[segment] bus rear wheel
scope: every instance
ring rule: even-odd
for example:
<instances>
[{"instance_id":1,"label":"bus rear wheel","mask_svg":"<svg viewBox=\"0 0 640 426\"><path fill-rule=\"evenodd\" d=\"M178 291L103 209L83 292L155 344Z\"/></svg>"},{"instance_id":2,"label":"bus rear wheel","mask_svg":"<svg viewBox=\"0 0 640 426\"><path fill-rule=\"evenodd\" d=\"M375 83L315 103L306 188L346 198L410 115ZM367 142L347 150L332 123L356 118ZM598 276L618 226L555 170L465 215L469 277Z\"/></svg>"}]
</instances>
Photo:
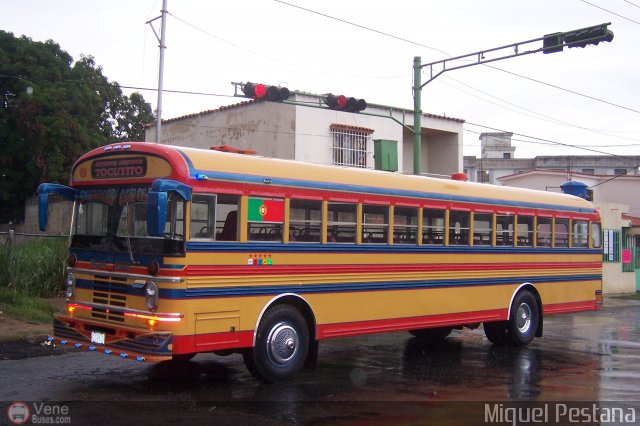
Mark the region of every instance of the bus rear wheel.
<instances>
[{"instance_id":1,"label":"bus rear wheel","mask_svg":"<svg viewBox=\"0 0 640 426\"><path fill-rule=\"evenodd\" d=\"M506 321L484 323L484 329L487 339L491 342L496 345L526 346L532 341L536 334L541 318L538 303L536 298L529 290L523 290L516 295L512 303L510 311L510 318Z\"/></svg>"},{"instance_id":2,"label":"bus rear wheel","mask_svg":"<svg viewBox=\"0 0 640 426\"><path fill-rule=\"evenodd\" d=\"M309 330L303 315L294 307L287 305L276 305L266 311L258 327L256 337L255 346L246 350L243 354L245 363L249 371L255 376L267 382L279 382L288 380L298 373L305 363L309 348Z\"/></svg>"},{"instance_id":3,"label":"bus rear wheel","mask_svg":"<svg viewBox=\"0 0 640 426\"><path fill-rule=\"evenodd\" d=\"M535 336L540 320L538 303L535 297L530 291L525 290L518 293L514 299L511 308L511 314L507 324L509 343L515 346L525 346L531 342Z\"/></svg>"}]
</instances>

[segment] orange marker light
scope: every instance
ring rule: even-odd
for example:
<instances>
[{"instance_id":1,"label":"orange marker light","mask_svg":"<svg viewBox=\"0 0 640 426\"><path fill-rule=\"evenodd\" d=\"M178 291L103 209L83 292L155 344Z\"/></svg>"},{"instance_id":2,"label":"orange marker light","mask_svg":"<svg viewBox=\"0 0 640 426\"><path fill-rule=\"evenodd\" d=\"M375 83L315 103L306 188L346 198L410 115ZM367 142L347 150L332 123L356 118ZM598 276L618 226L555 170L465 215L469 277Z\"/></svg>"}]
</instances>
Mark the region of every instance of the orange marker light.
<instances>
[{"instance_id":1,"label":"orange marker light","mask_svg":"<svg viewBox=\"0 0 640 426\"><path fill-rule=\"evenodd\" d=\"M67 306L67 310L69 315L71 316L75 316L74 315L76 308L77 307L73 306L69 305L71 306Z\"/></svg>"},{"instance_id":2,"label":"orange marker light","mask_svg":"<svg viewBox=\"0 0 640 426\"><path fill-rule=\"evenodd\" d=\"M149 319L148 318L147 323L150 329L152 329L156 327L158 321L155 319Z\"/></svg>"}]
</instances>

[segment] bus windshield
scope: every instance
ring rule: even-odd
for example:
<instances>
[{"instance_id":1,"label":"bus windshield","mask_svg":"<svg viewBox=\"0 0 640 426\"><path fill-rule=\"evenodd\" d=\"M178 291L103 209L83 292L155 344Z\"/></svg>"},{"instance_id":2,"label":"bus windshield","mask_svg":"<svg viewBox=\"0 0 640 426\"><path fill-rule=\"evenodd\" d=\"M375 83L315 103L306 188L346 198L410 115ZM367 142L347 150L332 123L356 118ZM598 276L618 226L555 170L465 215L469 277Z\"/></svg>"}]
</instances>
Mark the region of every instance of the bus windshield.
<instances>
[{"instance_id":1,"label":"bus windshield","mask_svg":"<svg viewBox=\"0 0 640 426\"><path fill-rule=\"evenodd\" d=\"M147 232L147 199L148 187L127 187L111 188L100 188L82 189L78 191L78 200L75 212L75 222L72 241L72 248L137 254L184 255L184 202L177 196L170 197L164 235L160 237L150 236Z\"/></svg>"}]
</instances>

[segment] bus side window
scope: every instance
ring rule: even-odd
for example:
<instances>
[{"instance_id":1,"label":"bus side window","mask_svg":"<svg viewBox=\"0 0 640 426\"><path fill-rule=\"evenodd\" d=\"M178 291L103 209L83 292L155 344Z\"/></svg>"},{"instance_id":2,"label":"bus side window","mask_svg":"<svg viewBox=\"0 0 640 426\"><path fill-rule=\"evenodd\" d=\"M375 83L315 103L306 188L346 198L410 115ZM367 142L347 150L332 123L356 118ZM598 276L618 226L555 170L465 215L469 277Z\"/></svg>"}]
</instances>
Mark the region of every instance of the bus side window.
<instances>
[{"instance_id":1,"label":"bus side window","mask_svg":"<svg viewBox=\"0 0 640 426\"><path fill-rule=\"evenodd\" d=\"M584 248L588 247L589 226L589 222L585 220L574 220L572 223L572 234L571 232L572 240L572 247L577 248Z\"/></svg>"},{"instance_id":2,"label":"bus side window","mask_svg":"<svg viewBox=\"0 0 640 426\"><path fill-rule=\"evenodd\" d=\"M394 244L416 244L417 240L418 222L418 208L402 207L395 206L394 211L394 226L393 231L394 235L393 238Z\"/></svg>"},{"instance_id":3,"label":"bus side window","mask_svg":"<svg viewBox=\"0 0 640 426\"><path fill-rule=\"evenodd\" d=\"M327 232L328 242L349 243L356 243L357 216L357 205L354 203L345 203L329 202L328 207Z\"/></svg>"},{"instance_id":4,"label":"bus side window","mask_svg":"<svg viewBox=\"0 0 640 426\"><path fill-rule=\"evenodd\" d=\"M569 246L568 242L569 234L569 219L565 219L555 218L554 235L554 247L559 248L565 248Z\"/></svg>"},{"instance_id":5,"label":"bus side window","mask_svg":"<svg viewBox=\"0 0 640 426\"><path fill-rule=\"evenodd\" d=\"M367 205L362 205L362 243L388 243L389 217L389 206Z\"/></svg>"},{"instance_id":6,"label":"bus side window","mask_svg":"<svg viewBox=\"0 0 640 426\"><path fill-rule=\"evenodd\" d=\"M474 246L492 246L492 225L493 213L474 213Z\"/></svg>"},{"instance_id":7,"label":"bus side window","mask_svg":"<svg viewBox=\"0 0 640 426\"><path fill-rule=\"evenodd\" d=\"M423 244L430 245L444 245L445 219L445 210L439 209L433 209L423 208Z\"/></svg>"},{"instance_id":8,"label":"bus side window","mask_svg":"<svg viewBox=\"0 0 640 426\"><path fill-rule=\"evenodd\" d=\"M250 197L248 201L247 226L247 236L249 241L274 242L283 242L284 211L284 199L276 198L258 198Z\"/></svg>"},{"instance_id":9,"label":"bus side window","mask_svg":"<svg viewBox=\"0 0 640 426\"><path fill-rule=\"evenodd\" d=\"M218 195L217 199L215 219L216 221L216 240L221 241L238 241L238 211L239 197L234 195Z\"/></svg>"},{"instance_id":10,"label":"bus side window","mask_svg":"<svg viewBox=\"0 0 640 426\"><path fill-rule=\"evenodd\" d=\"M537 247L551 247L552 237L552 218L548 217L538 217L537 224L536 234L537 242Z\"/></svg>"},{"instance_id":11,"label":"bus side window","mask_svg":"<svg viewBox=\"0 0 640 426\"><path fill-rule=\"evenodd\" d=\"M601 224L598 222L592 222L591 226L591 230L592 248L601 248L602 246L602 233Z\"/></svg>"},{"instance_id":12,"label":"bus side window","mask_svg":"<svg viewBox=\"0 0 640 426\"><path fill-rule=\"evenodd\" d=\"M191 207L191 222L190 235L192 239L207 239L211 240L214 238L215 226L215 215L216 195L193 194L192 198Z\"/></svg>"},{"instance_id":13,"label":"bus side window","mask_svg":"<svg viewBox=\"0 0 640 426\"><path fill-rule=\"evenodd\" d=\"M517 247L533 247L534 216L532 216L518 215L517 220Z\"/></svg>"},{"instance_id":14,"label":"bus side window","mask_svg":"<svg viewBox=\"0 0 640 426\"><path fill-rule=\"evenodd\" d=\"M289 241L293 243L307 243L311 242L320 243L321 239L322 213L322 201L310 200L291 199L289 208L290 216Z\"/></svg>"},{"instance_id":15,"label":"bus side window","mask_svg":"<svg viewBox=\"0 0 640 426\"><path fill-rule=\"evenodd\" d=\"M514 246L514 215L506 215L496 215L496 246Z\"/></svg>"},{"instance_id":16,"label":"bus side window","mask_svg":"<svg viewBox=\"0 0 640 426\"><path fill-rule=\"evenodd\" d=\"M449 222L449 245L469 245L470 217L470 212L462 211L456 211L452 210L449 214L450 217Z\"/></svg>"}]
</instances>

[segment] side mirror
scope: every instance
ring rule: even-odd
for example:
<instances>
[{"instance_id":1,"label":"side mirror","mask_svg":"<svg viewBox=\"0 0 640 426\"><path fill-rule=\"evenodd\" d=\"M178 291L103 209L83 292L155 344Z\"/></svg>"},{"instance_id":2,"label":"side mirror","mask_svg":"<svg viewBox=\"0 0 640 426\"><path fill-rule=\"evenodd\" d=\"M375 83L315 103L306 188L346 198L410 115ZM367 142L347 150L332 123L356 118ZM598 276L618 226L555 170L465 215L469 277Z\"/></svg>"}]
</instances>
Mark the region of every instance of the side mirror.
<instances>
[{"instance_id":1,"label":"side mirror","mask_svg":"<svg viewBox=\"0 0 640 426\"><path fill-rule=\"evenodd\" d=\"M157 179L152 184L151 189L148 193L147 200L147 233L151 236L162 237L164 234L169 196L169 192L176 192L183 200L187 201L191 199L191 188L183 183L171 180L161 179Z\"/></svg>"},{"instance_id":2,"label":"side mirror","mask_svg":"<svg viewBox=\"0 0 640 426\"><path fill-rule=\"evenodd\" d=\"M61 196L65 199L71 201L75 201L76 190L70 187L58 184L50 183L43 183L38 188L38 213L39 227L40 231L44 232L47 226L48 218L49 194L56 194Z\"/></svg>"}]
</instances>

